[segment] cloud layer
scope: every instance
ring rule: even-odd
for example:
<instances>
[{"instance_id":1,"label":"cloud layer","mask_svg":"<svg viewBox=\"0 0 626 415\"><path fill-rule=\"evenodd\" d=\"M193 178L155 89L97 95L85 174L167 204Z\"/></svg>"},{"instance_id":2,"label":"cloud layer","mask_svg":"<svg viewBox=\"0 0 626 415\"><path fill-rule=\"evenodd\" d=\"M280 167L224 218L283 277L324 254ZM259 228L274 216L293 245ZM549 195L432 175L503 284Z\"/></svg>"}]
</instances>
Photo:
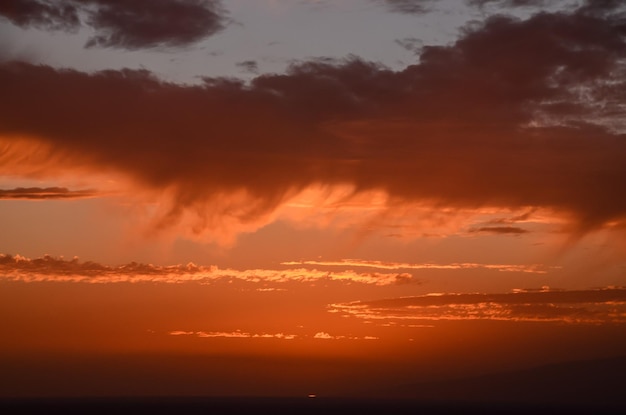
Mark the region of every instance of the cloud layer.
<instances>
[{"instance_id":1,"label":"cloud layer","mask_svg":"<svg viewBox=\"0 0 626 415\"><path fill-rule=\"evenodd\" d=\"M340 271L329 271L306 268L272 270L268 269L237 270L233 269L221 269L216 266L200 266L190 263L184 265L162 266L134 262L118 266L109 266L90 261L82 262L75 258L69 260L48 256L32 259L17 255L0 254L0 280L18 281L30 283L41 282L64 282L98 284L123 283L165 283L172 284L190 282L209 284L216 281L235 280L253 283L280 283L295 282L312 283L318 281L335 281L350 284L355 283L377 285L381 286L386 285L407 283L413 281L410 273L390 273L370 272L358 273L350 270Z\"/></svg>"},{"instance_id":2,"label":"cloud layer","mask_svg":"<svg viewBox=\"0 0 626 415\"><path fill-rule=\"evenodd\" d=\"M497 294L474 293L470 294L438 294L363 302L356 302L330 305L330 311L373 321L393 321L401 323L414 321L469 320L487 320L567 323L572 324L604 324L611 323L622 324L626 323L626 288L611 288L569 291L543 289L539 290L517 290L511 293Z\"/></svg>"},{"instance_id":3,"label":"cloud layer","mask_svg":"<svg viewBox=\"0 0 626 415\"><path fill-rule=\"evenodd\" d=\"M323 59L294 64L285 74L259 75L248 84L232 79L205 79L202 85L186 86L162 82L147 71L124 70L88 73L15 62L0 63L0 145L0 174L50 176L64 171L121 172L143 189L162 197L157 226L163 228L178 225L186 214L194 218L189 226L197 234L214 228L226 218L245 224L267 217L296 194L312 186L350 186L354 195L376 190L388 195L387 207L419 202L436 208L474 209L485 207L509 209L544 208L566 215L580 232L610 225L626 219L626 194L621 190L626 180L625 102L626 46L624 17L610 8L585 6L570 12L540 13L523 20L498 15L468 29L453 45L422 48L418 63L397 72L354 57L338 61ZM112 35L101 42L129 46L150 44L151 40ZM478 228L482 232L520 234L521 228Z\"/></svg>"},{"instance_id":4,"label":"cloud layer","mask_svg":"<svg viewBox=\"0 0 626 415\"><path fill-rule=\"evenodd\" d=\"M322 261L316 260L296 261L282 262L281 265L305 265L343 267L360 267L391 270L431 270L435 269L442 270L484 269L489 269L504 272L516 272L546 274L549 267L542 265L535 264L531 265L499 264L461 263L440 264L432 263L406 263L370 260L348 259L343 259L338 261Z\"/></svg>"}]
</instances>

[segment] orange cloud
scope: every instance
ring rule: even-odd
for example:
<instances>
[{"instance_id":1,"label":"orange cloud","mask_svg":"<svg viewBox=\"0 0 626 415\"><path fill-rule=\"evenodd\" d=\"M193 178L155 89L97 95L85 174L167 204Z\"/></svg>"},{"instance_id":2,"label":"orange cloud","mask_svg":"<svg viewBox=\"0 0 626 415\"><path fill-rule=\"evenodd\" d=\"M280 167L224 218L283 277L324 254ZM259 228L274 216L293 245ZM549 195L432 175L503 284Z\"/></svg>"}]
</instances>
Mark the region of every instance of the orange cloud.
<instances>
[{"instance_id":1,"label":"orange cloud","mask_svg":"<svg viewBox=\"0 0 626 415\"><path fill-rule=\"evenodd\" d=\"M39 188L34 187L26 188L19 187L21 188L7 189L0 189L0 199L26 199L33 200L66 199L74 199L87 198L99 196L98 192L91 190L70 190L66 188L57 187Z\"/></svg>"},{"instance_id":2,"label":"orange cloud","mask_svg":"<svg viewBox=\"0 0 626 415\"><path fill-rule=\"evenodd\" d=\"M411 281L412 277L409 273L380 273L376 272L358 273L350 270L333 272L303 268L278 270L262 269L243 270L221 269L216 266L200 266L190 263L185 265L159 266L150 264L132 263L119 266L108 266L89 261L81 262L76 258L69 260L49 256L33 259L26 258L19 255L15 256L0 254L0 279L27 282L65 282L99 284L152 282L169 284L191 282L206 284L220 280L237 280L254 283L271 283L331 281L376 285L383 286Z\"/></svg>"},{"instance_id":3,"label":"orange cloud","mask_svg":"<svg viewBox=\"0 0 626 415\"><path fill-rule=\"evenodd\" d=\"M441 269L448 270L471 269L489 269L506 272L516 272L546 274L551 267L537 264L533 265L477 264L479 263L462 263L440 264L426 263L418 264L412 263L390 262L371 260L347 259L343 259L338 261L316 261L312 260L304 261L290 261L280 263L283 265L305 265L328 266L355 267L361 267L393 270L408 269Z\"/></svg>"},{"instance_id":4,"label":"orange cloud","mask_svg":"<svg viewBox=\"0 0 626 415\"><path fill-rule=\"evenodd\" d=\"M334 335L324 332L317 332L313 337L314 339L329 340L340 340L344 339L353 340L377 340L380 338L373 336L368 336L360 337L354 336Z\"/></svg>"},{"instance_id":5,"label":"orange cloud","mask_svg":"<svg viewBox=\"0 0 626 415\"><path fill-rule=\"evenodd\" d=\"M515 290L511 293L497 294L474 293L470 294L432 294L414 297L407 297L374 301L333 304L329 306L329 311L343 314L371 321L392 321L397 322L455 320L492 320L515 321L550 322L574 324L626 324L626 288L616 287L609 288L572 291L543 289L539 290Z\"/></svg>"},{"instance_id":6,"label":"orange cloud","mask_svg":"<svg viewBox=\"0 0 626 415\"><path fill-rule=\"evenodd\" d=\"M168 333L173 336L192 335L201 338L246 338L269 339L271 338L276 339L291 340L296 338L297 336L293 334L275 333L276 334L260 333L253 333L243 332L239 330L229 332L212 332L198 331L194 332L186 331L172 331Z\"/></svg>"},{"instance_id":7,"label":"orange cloud","mask_svg":"<svg viewBox=\"0 0 626 415\"><path fill-rule=\"evenodd\" d=\"M278 333L273 334L265 333L250 333L239 330L228 332L216 332L194 331L186 331L179 330L169 332L170 335L175 336L195 336L201 338L242 338L265 339L276 339L289 340L306 338L309 336L301 335ZM373 336L365 336L361 337L357 336L331 335L325 332L317 332L312 337L313 339L332 340L376 340L380 338Z\"/></svg>"}]
</instances>

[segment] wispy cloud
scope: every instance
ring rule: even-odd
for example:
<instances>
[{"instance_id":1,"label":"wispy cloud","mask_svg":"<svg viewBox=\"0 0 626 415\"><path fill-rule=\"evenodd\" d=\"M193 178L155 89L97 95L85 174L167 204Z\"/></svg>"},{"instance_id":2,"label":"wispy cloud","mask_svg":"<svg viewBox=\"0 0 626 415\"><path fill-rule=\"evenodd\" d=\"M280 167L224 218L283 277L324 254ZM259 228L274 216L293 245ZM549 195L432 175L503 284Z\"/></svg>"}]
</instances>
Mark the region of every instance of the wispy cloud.
<instances>
[{"instance_id":1,"label":"wispy cloud","mask_svg":"<svg viewBox=\"0 0 626 415\"><path fill-rule=\"evenodd\" d=\"M303 268L278 270L266 269L238 270L234 269L221 269L216 266L200 266L190 263L183 265L161 266L134 262L118 266L109 266L89 261L83 263L76 258L67 260L50 256L32 259L21 256L0 254L0 279L27 282L66 282L98 284L155 282L160 283L177 283L192 282L208 284L214 281L231 279L254 283L273 283L331 281L377 285L386 285L404 283L411 280L412 276L406 273L380 273L376 272L362 273L351 271L328 271Z\"/></svg>"},{"instance_id":2,"label":"wispy cloud","mask_svg":"<svg viewBox=\"0 0 626 415\"><path fill-rule=\"evenodd\" d=\"M272 334L266 333L251 333L238 330L229 332L224 332L214 331L210 332L202 331L182 331L178 330L169 332L170 335L177 336L195 336L201 338L244 338L267 339L274 339L291 340L296 338L299 336L292 334L276 333Z\"/></svg>"},{"instance_id":3,"label":"wispy cloud","mask_svg":"<svg viewBox=\"0 0 626 415\"><path fill-rule=\"evenodd\" d=\"M473 228L468 231L471 233L481 233L502 234L507 234L518 235L530 232L529 231L520 227L506 226L487 226L485 227Z\"/></svg>"},{"instance_id":4,"label":"wispy cloud","mask_svg":"<svg viewBox=\"0 0 626 415\"><path fill-rule=\"evenodd\" d=\"M626 323L626 288L616 287L573 291L543 289L539 290L516 290L510 293L494 294L477 293L465 294L434 294L412 297L406 297L364 302L359 301L348 303L329 305L329 311L372 321L393 321L399 323L404 322L454 320L490 320L513 321L552 322L575 324L602 324L611 323L622 324Z\"/></svg>"},{"instance_id":5,"label":"wispy cloud","mask_svg":"<svg viewBox=\"0 0 626 415\"><path fill-rule=\"evenodd\" d=\"M318 332L311 336L307 335L302 335L278 333L273 334L267 333L254 333L237 330L228 332L214 331L209 332L205 331L187 331L177 330L169 332L169 335L176 336L193 336L201 338L241 338L264 339L279 339L283 340L304 339L309 338L323 340L377 340L380 338L373 336L334 335L324 332Z\"/></svg>"},{"instance_id":6,"label":"wispy cloud","mask_svg":"<svg viewBox=\"0 0 626 415\"><path fill-rule=\"evenodd\" d=\"M360 267L381 269L394 270L431 270L435 269L442 270L484 269L488 269L505 272L517 272L546 274L552 267L538 264L528 265L502 264L459 263L442 264L428 263L412 263L390 262L371 260L349 259L342 259L337 261L322 261L314 260L281 262L282 265L307 265L337 267Z\"/></svg>"}]
</instances>

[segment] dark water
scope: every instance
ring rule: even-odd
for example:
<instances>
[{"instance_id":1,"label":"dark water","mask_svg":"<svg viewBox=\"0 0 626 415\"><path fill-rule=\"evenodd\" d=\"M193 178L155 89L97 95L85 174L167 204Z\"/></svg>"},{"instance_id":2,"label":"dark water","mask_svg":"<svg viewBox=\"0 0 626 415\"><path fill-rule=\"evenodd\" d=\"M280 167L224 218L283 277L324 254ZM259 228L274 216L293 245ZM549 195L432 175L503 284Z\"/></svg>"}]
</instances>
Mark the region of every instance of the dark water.
<instances>
[{"instance_id":1,"label":"dark water","mask_svg":"<svg viewBox=\"0 0 626 415\"><path fill-rule=\"evenodd\" d=\"M313 398L65 398L43 398L39 399L0 399L0 414L106 414L116 415L129 414L296 414L300 415L315 414L355 414L359 415L378 414L384 415L407 414L543 414L626 414L626 407L621 406L591 405L533 405L521 403L517 404L489 404L453 402L428 402L401 400L381 400Z\"/></svg>"}]
</instances>

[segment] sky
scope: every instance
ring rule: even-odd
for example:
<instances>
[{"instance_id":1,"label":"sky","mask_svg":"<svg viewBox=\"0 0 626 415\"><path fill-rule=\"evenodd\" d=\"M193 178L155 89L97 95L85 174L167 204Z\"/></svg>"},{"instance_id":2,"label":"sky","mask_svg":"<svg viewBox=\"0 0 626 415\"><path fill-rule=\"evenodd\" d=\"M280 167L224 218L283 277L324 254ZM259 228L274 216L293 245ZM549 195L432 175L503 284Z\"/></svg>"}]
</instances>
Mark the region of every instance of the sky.
<instances>
[{"instance_id":1,"label":"sky","mask_svg":"<svg viewBox=\"0 0 626 415\"><path fill-rule=\"evenodd\" d=\"M626 10L621 1L459 0L12 0L0 3L0 357L2 396L121 395L297 396L320 395L390 396L416 383L524 369L550 363L621 356L626 348Z\"/></svg>"}]
</instances>

